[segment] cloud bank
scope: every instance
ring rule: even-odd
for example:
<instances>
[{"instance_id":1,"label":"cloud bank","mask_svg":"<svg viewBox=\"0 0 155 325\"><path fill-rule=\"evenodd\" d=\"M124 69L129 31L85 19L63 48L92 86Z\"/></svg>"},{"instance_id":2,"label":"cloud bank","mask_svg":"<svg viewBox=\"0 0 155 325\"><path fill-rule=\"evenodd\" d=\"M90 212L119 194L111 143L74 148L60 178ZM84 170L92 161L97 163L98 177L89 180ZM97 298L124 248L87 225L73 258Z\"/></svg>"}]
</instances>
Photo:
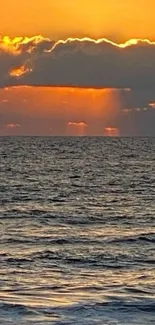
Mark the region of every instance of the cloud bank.
<instances>
[{"instance_id":1,"label":"cloud bank","mask_svg":"<svg viewBox=\"0 0 155 325\"><path fill-rule=\"evenodd\" d=\"M90 38L61 40L57 42L39 36L35 36L31 38L16 37L14 40L7 37L0 38L0 67L1 71L0 80L0 87L23 85L44 86L60 86L83 87L107 88L155 89L155 43L148 40L133 39L121 44L117 44L109 40L105 39L94 40Z\"/></svg>"}]
</instances>

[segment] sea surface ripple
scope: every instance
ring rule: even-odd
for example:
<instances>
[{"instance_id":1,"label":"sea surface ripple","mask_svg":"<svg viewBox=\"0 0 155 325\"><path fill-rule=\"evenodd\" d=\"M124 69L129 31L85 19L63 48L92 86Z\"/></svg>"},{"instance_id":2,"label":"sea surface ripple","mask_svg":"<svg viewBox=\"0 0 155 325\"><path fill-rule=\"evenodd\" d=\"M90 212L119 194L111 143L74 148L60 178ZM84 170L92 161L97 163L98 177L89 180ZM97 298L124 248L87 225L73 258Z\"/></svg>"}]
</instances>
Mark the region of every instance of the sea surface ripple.
<instances>
[{"instance_id":1,"label":"sea surface ripple","mask_svg":"<svg viewBox=\"0 0 155 325\"><path fill-rule=\"evenodd\" d=\"M0 324L25 325L71 324L82 325L130 325L134 324L145 325L155 325L155 138L116 138L94 137L0 137Z\"/></svg>"}]
</instances>

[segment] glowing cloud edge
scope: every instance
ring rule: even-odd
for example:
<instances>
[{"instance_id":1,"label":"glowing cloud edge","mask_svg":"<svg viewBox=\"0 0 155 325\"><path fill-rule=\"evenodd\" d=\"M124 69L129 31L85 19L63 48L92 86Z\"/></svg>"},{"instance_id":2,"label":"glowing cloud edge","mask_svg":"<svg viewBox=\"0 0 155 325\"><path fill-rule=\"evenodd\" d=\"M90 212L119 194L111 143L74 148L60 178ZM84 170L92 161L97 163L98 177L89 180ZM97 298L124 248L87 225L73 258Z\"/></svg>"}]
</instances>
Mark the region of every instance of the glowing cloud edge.
<instances>
[{"instance_id":1,"label":"glowing cloud edge","mask_svg":"<svg viewBox=\"0 0 155 325\"><path fill-rule=\"evenodd\" d=\"M155 45L155 41L151 41L148 39L135 39L137 38L130 39L127 41L123 43L116 43L106 38L103 38L95 39L87 37L82 37L84 38L68 38L65 40L58 40L53 46L51 50L45 51L47 52L51 52L60 44L65 44L75 42L89 42L97 44L106 43L111 44L111 45L122 49L133 45L137 45L139 43L145 43L149 45Z\"/></svg>"},{"instance_id":2,"label":"glowing cloud edge","mask_svg":"<svg viewBox=\"0 0 155 325\"><path fill-rule=\"evenodd\" d=\"M54 43L51 47L51 49L45 50L43 51L46 52L52 52L55 48L61 44L64 44L76 42L82 43L83 42L88 42L96 44L106 43L119 48L123 49L127 47L136 45L140 43L151 45L155 45L155 41L151 41L148 39L133 38L128 40L123 43L119 43L113 42L113 41L106 38L102 38L96 39L88 37L76 38L69 37L66 39L61 39L57 41L53 40L49 38L46 38L41 35L36 35L31 37L23 36L19 36L12 38L8 36L4 36L0 35L0 50L3 50L7 52L10 52L15 55L18 55L23 52L21 46L26 45L33 43L32 48L43 42ZM26 51L30 51L30 48L29 50Z\"/></svg>"}]
</instances>

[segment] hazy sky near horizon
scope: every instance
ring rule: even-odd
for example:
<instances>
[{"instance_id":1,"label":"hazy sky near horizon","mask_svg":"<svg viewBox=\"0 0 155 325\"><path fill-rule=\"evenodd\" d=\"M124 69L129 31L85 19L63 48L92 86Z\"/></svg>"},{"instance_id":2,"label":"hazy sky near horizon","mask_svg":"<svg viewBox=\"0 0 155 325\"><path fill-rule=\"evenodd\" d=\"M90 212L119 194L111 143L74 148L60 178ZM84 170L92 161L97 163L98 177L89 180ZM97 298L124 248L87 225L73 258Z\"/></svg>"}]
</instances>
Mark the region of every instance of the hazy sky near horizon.
<instances>
[{"instance_id":1,"label":"hazy sky near horizon","mask_svg":"<svg viewBox=\"0 0 155 325\"><path fill-rule=\"evenodd\" d=\"M6 0L1 2L0 55L0 135L36 135L151 135L155 135L155 23L154 18L155 2L151 0L146 2L129 0L110 0L106 1L100 0L59 0L55 1L51 0L38 1L34 0Z\"/></svg>"}]
</instances>

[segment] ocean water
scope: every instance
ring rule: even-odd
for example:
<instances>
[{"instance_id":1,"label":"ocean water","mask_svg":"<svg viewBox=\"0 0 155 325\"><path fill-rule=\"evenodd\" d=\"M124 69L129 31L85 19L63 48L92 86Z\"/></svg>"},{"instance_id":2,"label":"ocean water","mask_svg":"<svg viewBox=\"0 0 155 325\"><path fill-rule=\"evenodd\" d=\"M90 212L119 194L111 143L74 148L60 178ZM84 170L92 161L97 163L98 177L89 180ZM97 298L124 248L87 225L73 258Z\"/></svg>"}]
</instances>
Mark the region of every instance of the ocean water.
<instances>
[{"instance_id":1,"label":"ocean water","mask_svg":"<svg viewBox=\"0 0 155 325\"><path fill-rule=\"evenodd\" d=\"M25 325L37 324L42 325L52 324L101 325L130 325L134 324L147 325L155 325L155 138L125 138L83 137L79 138L55 137L0 137L0 324Z\"/></svg>"}]
</instances>

